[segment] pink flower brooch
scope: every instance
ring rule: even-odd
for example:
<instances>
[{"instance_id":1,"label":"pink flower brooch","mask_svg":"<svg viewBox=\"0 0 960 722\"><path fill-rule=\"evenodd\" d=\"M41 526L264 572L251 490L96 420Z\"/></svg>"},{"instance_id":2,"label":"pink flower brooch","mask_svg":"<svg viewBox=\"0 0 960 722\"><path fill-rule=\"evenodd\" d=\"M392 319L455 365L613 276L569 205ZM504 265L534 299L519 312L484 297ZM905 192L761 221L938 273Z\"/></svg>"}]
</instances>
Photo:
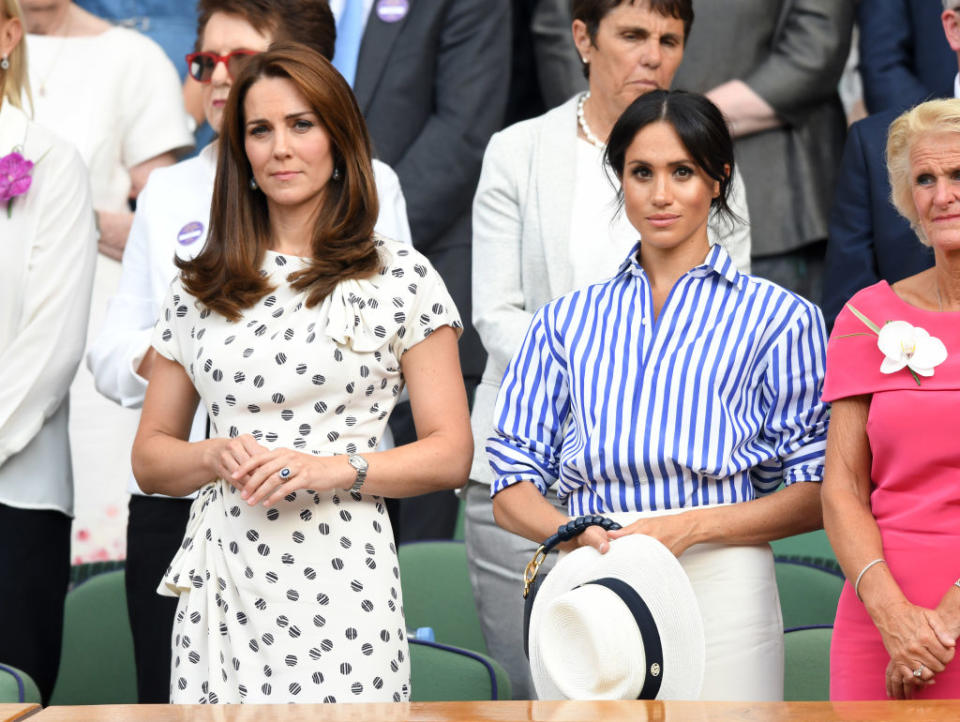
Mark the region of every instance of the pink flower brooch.
<instances>
[{"instance_id":1,"label":"pink flower brooch","mask_svg":"<svg viewBox=\"0 0 960 722\"><path fill-rule=\"evenodd\" d=\"M0 203L6 202L8 218L12 213L13 199L26 193L30 188L32 181L31 173L34 166L33 162L26 159L16 149L0 159Z\"/></svg>"}]
</instances>

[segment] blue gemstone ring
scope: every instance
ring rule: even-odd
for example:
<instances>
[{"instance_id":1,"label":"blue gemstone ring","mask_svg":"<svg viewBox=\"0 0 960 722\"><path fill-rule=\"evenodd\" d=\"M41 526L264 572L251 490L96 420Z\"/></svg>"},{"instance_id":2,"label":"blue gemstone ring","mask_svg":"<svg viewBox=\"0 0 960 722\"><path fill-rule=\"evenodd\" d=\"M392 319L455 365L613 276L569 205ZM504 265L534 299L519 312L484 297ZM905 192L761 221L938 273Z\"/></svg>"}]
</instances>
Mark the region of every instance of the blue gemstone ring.
<instances>
[{"instance_id":1,"label":"blue gemstone ring","mask_svg":"<svg viewBox=\"0 0 960 722\"><path fill-rule=\"evenodd\" d=\"M292 474L291 470L285 466L284 468L280 470L278 474L280 478L285 480L289 478Z\"/></svg>"}]
</instances>

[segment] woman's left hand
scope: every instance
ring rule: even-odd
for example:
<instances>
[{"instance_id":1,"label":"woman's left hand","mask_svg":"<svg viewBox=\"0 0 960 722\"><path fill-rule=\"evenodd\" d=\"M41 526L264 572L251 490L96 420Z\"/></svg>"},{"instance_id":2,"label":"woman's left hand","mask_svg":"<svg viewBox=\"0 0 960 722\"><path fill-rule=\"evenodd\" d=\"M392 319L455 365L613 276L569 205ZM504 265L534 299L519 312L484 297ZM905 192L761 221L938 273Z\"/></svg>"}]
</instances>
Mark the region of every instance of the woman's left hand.
<instances>
[{"instance_id":1,"label":"woman's left hand","mask_svg":"<svg viewBox=\"0 0 960 722\"><path fill-rule=\"evenodd\" d=\"M647 518L638 520L620 529L609 532L609 537L615 539L632 534L644 534L655 538L667 547L677 558L689 547L698 541L695 535L696 530L689 514L685 513L677 513Z\"/></svg>"},{"instance_id":2,"label":"woman's left hand","mask_svg":"<svg viewBox=\"0 0 960 722\"><path fill-rule=\"evenodd\" d=\"M350 486L352 468L345 459L335 456L320 457L284 448L278 449L250 458L232 473L233 480L239 480L249 473L250 477L240 493L250 506L263 502L265 507L271 507L293 491L304 489L320 490L344 489ZM289 476L280 476L284 469L289 470Z\"/></svg>"},{"instance_id":3,"label":"woman's left hand","mask_svg":"<svg viewBox=\"0 0 960 722\"><path fill-rule=\"evenodd\" d=\"M934 673L925 667L921 667L921 677L916 677L911 669L902 663L891 659L886 669L886 689L887 697L893 699L911 699L916 691L924 687L935 684Z\"/></svg>"}]
</instances>

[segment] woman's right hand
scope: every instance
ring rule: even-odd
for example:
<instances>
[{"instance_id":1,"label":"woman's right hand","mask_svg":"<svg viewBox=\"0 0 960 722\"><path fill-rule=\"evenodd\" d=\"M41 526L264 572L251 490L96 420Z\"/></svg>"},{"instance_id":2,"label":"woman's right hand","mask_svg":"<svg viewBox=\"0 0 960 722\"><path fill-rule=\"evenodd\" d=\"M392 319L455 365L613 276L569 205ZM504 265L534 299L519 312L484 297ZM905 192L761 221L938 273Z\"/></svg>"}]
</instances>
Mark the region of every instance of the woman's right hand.
<instances>
[{"instance_id":1,"label":"woman's right hand","mask_svg":"<svg viewBox=\"0 0 960 722\"><path fill-rule=\"evenodd\" d=\"M230 483L241 492L249 479L249 475L234 480L232 474L237 468L251 458L270 451L261 445L249 433L232 438L209 439L210 447L208 453L208 464L214 478L220 478Z\"/></svg>"},{"instance_id":2,"label":"woman's right hand","mask_svg":"<svg viewBox=\"0 0 960 722\"><path fill-rule=\"evenodd\" d=\"M955 654L955 639L949 632L947 626L936 611L904 601L884 607L874 618L885 647L890 655L892 663L901 665L913 671L923 665L926 669L935 674L943 671Z\"/></svg>"},{"instance_id":3,"label":"woman's right hand","mask_svg":"<svg viewBox=\"0 0 960 722\"><path fill-rule=\"evenodd\" d=\"M602 526L595 525L588 527L580 534L568 542L558 545L558 548L567 551L571 551L579 547L588 546L595 548L603 555L609 550L611 538L606 530Z\"/></svg>"}]
</instances>

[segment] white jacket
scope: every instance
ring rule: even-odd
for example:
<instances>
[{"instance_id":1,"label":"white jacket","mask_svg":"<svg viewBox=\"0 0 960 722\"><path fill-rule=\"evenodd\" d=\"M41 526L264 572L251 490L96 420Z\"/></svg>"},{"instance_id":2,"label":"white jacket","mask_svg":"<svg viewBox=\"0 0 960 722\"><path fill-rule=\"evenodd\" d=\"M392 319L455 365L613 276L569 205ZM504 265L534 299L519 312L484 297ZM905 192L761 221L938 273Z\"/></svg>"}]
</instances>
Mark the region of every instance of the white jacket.
<instances>
[{"instance_id":1,"label":"white jacket","mask_svg":"<svg viewBox=\"0 0 960 722\"><path fill-rule=\"evenodd\" d=\"M67 426L68 407L67 394L84 350L97 247L97 241L89 181L85 165L74 148L31 120L21 111L4 101L0 107L0 157L19 147L22 156L34 162L31 187L9 205L0 202L0 246L3 250L3 261L0 265L0 503L19 508L57 510L70 515L73 511L73 481Z\"/></svg>"}]
</instances>

